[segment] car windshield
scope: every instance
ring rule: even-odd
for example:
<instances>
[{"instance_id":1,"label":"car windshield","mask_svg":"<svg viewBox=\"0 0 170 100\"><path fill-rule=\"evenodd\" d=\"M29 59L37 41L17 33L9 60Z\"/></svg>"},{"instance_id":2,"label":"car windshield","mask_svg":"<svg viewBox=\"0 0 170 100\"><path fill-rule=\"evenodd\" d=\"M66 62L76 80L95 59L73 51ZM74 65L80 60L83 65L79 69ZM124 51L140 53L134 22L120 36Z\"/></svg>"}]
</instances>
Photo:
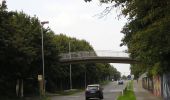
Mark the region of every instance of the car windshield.
<instances>
[{"instance_id":1,"label":"car windshield","mask_svg":"<svg viewBox=\"0 0 170 100\"><path fill-rule=\"evenodd\" d=\"M87 89L90 90L98 90L98 86L88 86Z\"/></svg>"}]
</instances>

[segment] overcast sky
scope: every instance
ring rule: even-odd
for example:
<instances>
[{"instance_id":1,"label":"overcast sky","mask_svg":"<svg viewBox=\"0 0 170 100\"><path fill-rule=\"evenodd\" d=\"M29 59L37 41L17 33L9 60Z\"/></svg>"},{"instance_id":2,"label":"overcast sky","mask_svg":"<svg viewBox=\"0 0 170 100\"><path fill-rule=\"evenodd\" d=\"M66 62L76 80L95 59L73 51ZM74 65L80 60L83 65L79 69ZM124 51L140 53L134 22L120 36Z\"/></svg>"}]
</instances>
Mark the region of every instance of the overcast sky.
<instances>
[{"instance_id":1,"label":"overcast sky","mask_svg":"<svg viewBox=\"0 0 170 100\"><path fill-rule=\"evenodd\" d=\"M117 14L118 16L119 12L119 11L115 9L108 15L103 18L99 19L97 15L98 14L102 12L108 5L99 5L101 4L97 0L89 3L85 3L84 0L7 0L8 11L9 10L18 11L22 11L31 16L35 16L35 15L42 21L49 21L49 22L48 26L57 34L63 33L64 34L71 37L75 37L79 39L83 39L87 41L92 45L95 50L108 50L119 51L123 51L127 49L127 47L120 47L121 40L124 34L120 33L120 32L122 28L127 21L126 19L122 17L118 20ZM128 75L130 72L129 68L130 64L113 64L117 69L119 71L123 74Z\"/></svg>"}]
</instances>

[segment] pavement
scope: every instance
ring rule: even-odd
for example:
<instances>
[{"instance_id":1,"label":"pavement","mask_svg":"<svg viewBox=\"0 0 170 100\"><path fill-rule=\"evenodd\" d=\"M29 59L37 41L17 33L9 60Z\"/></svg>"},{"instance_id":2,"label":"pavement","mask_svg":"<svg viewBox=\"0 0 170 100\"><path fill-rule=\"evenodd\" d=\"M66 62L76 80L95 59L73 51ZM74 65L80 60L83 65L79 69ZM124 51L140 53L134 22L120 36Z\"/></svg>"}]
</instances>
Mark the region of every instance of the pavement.
<instances>
[{"instance_id":1,"label":"pavement","mask_svg":"<svg viewBox=\"0 0 170 100\"><path fill-rule=\"evenodd\" d=\"M111 82L106 85L102 87L105 89L103 91L104 95L104 99L102 100L116 100L119 95L121 95L121 93L122 89L126 86L124 85L118 85L117 82ZM84 92L79 92L81 93L72 94L74 95L59 96L53 96L52 95L51 100L85 100L85 97Z\"/></svg>"},{"instance_id":2,"label":"pavement","mask_svg":"<svg viewBox=\"0 0 170 100\"><path fill-rule=\"evenodd\" d=\"M142 88L142 83L140 82L134 81L134 91L136 98L136 100L163 100L161 97L155 96L150 92L149 91Z\"/></svg>"}]
</instances>

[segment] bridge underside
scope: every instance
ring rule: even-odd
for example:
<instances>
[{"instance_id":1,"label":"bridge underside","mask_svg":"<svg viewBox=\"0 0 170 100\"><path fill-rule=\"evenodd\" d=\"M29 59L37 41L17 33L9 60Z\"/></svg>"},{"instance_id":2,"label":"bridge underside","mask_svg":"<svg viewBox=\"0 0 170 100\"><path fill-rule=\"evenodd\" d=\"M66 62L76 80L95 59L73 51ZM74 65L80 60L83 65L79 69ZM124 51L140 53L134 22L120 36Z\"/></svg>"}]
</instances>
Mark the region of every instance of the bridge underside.
<instances>
[{"instance_id":1,"label":"bridge underside","mask_svg":"<svg viewBox=\"0 0 170 100\"><path fill-rule=\"evenodd\" d=\"M83 57L85 58L78 58L64 59L60 59L60 63L63 64L69 64L84 63L121 63L128 64L137 63L137 61L131 59L126 57L122 58L124 57L89 57L91 58L87 57Z\"/></svg>"}]
</instances>

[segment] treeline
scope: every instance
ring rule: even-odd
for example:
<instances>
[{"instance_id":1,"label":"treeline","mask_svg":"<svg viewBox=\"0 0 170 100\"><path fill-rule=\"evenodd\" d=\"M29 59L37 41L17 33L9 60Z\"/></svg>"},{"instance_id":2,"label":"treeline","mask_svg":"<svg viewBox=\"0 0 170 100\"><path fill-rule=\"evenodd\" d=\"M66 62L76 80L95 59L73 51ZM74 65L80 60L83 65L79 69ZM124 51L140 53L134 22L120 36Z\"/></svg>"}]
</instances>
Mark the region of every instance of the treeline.
<instances>
[{"instance_id":1,"label":"treeline","mask_svg":"<svg viewBox=\"0 0 170 100\"><path fill-rule=\"evenodd\" d=\"M42 47L41 40L41 25L39 20L36 16L32 17L28 15L23 12L19 12L7 11L7 6L4 0L0 6L0 96L16 96L16 86L17 82L21 87L23 85L25 95L32 94L36 95L39 94L38 80L37 77L42 74L42 66L41 45ZM93 48L87 41L69 37L63 34L57 35L49 28L43 28L44 38L44 50L45 66L45 70L46 90L50 92L54 92L60 90L69 89L70 84L69 79L69 65L61 65L59 62L60 57L60 53L68 52L69 48L69 41L71 44L71 52L80 51L94 51ZM73 88L84 88L85 84L85 73L87 78L87 84L98 83L104 81L110 77L119 78L121 74L114 67L109 64L89 63L85 63L83 64L72 64L72 76Z\"/></svg>"},{"instance_id":2,"label":"treeline","mask_svg":"<svg viewBox=\"0 0 170 100\"><path fill-rule=\"evenodd\" d=\"M127 16L128 20L128 21L124 27L123 26L122 32L125 36L122 40L122 44L120 45L127 45L128 47L128 52L131 53L131 57L141 62L141 64L135 65L134 64L131 68L132 74L135 74L135 76L139 76L139 74L140 74L147 71L149 76L158 75L159 75L170 72L170 0L99 0L102 2L106 3L110 2L114 2L112 7L120 8L121 12L121 15ZM90 0L84 0L87 1L92 1Z\"/></svg>"}]
</instances>

